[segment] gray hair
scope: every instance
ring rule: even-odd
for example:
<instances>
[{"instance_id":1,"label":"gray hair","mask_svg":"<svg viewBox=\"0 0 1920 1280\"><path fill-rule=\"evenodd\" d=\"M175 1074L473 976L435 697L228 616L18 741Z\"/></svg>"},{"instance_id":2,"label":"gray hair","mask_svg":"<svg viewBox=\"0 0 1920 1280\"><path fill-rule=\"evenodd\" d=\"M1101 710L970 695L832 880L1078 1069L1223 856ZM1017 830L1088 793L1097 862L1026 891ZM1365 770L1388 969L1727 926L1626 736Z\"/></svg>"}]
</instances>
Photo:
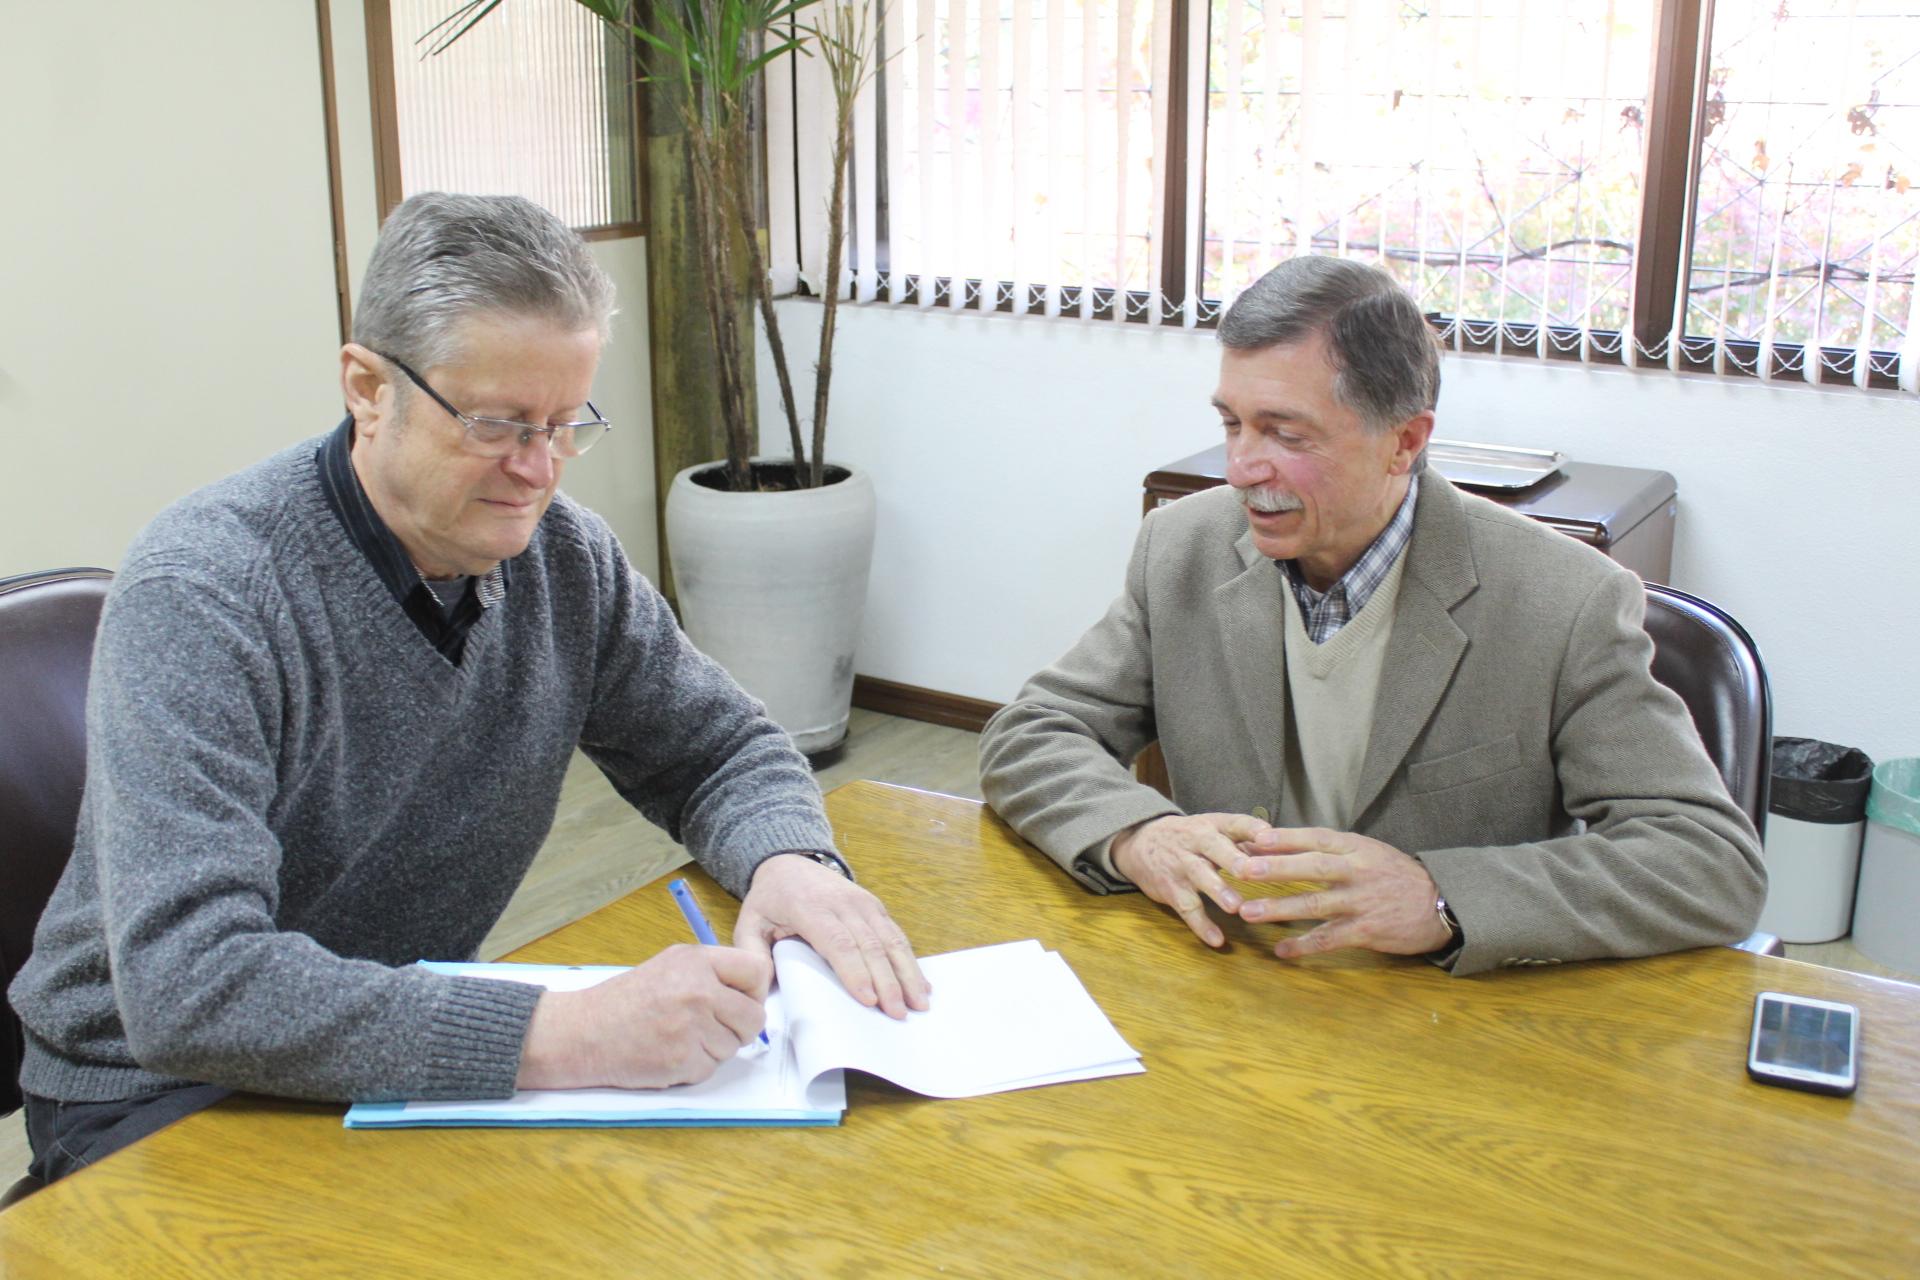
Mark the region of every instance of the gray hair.
<instances>
[{"instance_id":1,"label":"gray hair","mask_svg":"<svg viewBox=\"0 0 1920 1280\"><path fill-rule=\"evenodd\" d=\"M1252 351L1305 340L1315 334L1324 334L1335 371L1334 396L1375 431L1389 430L1422 411L1435 408L1440 388L1439 343L1411 296L1383 269L1356 261L1323 256L1299 256L1280 263L1242 292L1218 324L1218 338L1226 347Z\"/></svg>"},{"instance_id":2,"label":"gray hair","mask_svg":"<svg viewBox=\"0 0 1920 1280\"><path fill-rule=\"evenodd\" d=\"M548 211L521 197L423 193L405 199L387 218L370 259L353 322L353 341L422 370L459 358L462 325L480 315L543 318L570 332L593 329L606 341L614 304L614 284L593 258L582 238Z\"/></svg>"}]
</instances>

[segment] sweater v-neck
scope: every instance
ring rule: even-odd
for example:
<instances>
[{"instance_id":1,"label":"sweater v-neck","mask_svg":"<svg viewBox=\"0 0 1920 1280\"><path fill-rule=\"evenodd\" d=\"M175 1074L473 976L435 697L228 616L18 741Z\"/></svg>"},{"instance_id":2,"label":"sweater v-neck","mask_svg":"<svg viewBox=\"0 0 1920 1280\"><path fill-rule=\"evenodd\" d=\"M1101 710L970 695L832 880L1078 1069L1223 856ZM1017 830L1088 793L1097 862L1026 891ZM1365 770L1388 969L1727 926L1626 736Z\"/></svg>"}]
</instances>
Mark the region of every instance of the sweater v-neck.
<instances>
[{"instance_id":1,"label":"sweater v-neck","mask_svg":"<svg viewBox=\"0 0 1920 1280\"><path fill-rule=\"evenodd\" d=\"M467 634L461 660L457 664L444 656L404 611L361 548L356 545L326 500L315 464L307 469L301 492L300 522L314 531L316 560L322 581L337 584L351 603L350 612L380 629L384 651L400 656L419 677L451 692L472 683L491 653L501 622L497 615L509 605L505 599L483 610Z\"/></svg>"}]
</instances>

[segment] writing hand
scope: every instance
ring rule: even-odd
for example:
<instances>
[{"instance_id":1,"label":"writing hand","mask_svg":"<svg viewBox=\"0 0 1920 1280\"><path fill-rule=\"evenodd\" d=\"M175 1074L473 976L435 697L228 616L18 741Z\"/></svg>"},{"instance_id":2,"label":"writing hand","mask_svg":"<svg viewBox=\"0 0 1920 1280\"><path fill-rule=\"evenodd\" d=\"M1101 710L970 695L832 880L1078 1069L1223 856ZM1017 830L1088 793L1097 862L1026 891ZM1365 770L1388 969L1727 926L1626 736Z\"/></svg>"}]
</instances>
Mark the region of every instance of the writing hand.
<instances>
[{"instance_id":1,"label":"writing hand","mask_svg":"<svg viewBox=\"0 0 1920 1280\"><path fill-rule=\"evenodd\" d=\"M703 1081L762 1029L772 972L768 957L738 948L677 945L606 981L578 991L545 993L536 1005L525 1040L517 1086L523 1089L592 1087L653 1088Z\"/></svg>"}]
</instances>

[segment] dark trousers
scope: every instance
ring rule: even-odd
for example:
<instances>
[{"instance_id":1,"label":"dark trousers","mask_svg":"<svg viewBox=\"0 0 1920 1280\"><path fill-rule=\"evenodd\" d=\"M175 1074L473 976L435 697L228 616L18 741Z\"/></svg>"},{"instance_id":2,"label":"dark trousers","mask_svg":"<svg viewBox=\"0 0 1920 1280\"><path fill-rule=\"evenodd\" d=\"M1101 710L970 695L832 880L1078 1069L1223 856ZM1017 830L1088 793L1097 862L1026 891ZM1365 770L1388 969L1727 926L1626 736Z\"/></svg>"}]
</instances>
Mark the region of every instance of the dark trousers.
<instances>
[{"instance_id":1,"label":"dark trousers","mask_svg":"<svg viewBox=\"0 0 1920 1280\"><path fill-rule=\"evenodd\" d=\"M232 1090L212 1085L192 1085L130 1099L101 1102L58 1102L27 1093L25 1097L26 1130L33 1156L28 1173L49 1184L228 1096Z\"/></svg>"}]
</instances>

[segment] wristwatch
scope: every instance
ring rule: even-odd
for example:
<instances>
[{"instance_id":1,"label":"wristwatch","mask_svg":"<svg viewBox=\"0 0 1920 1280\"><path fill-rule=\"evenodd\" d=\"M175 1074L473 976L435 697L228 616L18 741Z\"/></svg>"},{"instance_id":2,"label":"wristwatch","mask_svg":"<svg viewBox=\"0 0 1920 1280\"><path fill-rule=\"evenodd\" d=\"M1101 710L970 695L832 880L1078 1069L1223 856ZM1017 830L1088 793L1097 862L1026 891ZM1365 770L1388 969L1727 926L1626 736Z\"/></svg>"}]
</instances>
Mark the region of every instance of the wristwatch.
<instances>
[{"instance_id":1,"label":"wristwatch","mask_svg":"<svg viewBox=\"0 0 1920 1280\"><path fill-rule=\"evenodd\" d=\"M1443 947L1435 950L1445 953L1456 950L1463 944L1464 932L1454 912L1448 905L1444 897L1436 893L1435 909L1448 931L1448 941Z\"/></svg>"},{"instance_id":2,"label":"wristwatch","mask_svg":"<svg viewBox=\"0 0 1920 1280\"><path fill-rule=\"evenodd\" d=\"M824 851L807 849L793 849L780 851L809 859L838 873L850 881L854 881L855 877L849 864L835 854Z\"/></svg>"}]
</instances>

